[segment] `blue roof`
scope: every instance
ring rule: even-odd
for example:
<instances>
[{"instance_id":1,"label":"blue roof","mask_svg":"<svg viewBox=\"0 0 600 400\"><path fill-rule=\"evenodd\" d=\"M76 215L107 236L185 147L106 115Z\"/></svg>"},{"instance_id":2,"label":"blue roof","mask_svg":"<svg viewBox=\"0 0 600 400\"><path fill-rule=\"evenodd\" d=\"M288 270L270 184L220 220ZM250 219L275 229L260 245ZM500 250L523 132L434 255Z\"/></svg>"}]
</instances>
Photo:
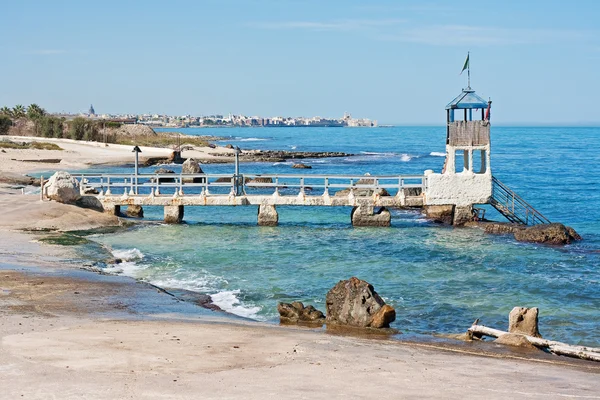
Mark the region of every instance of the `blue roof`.
<instances>
[{"instance_id":1,"label":"blue roof","mask_svg":"<svg viewBox=\"0 0 600 400\"><path fill-rule=\"evenodd\" d=\"M462 93L449 103L446 107L446 109L480 109L488 107L488 102L486 101L476 94L474 90L468 89L463 89Z\"/></svg>"}]
</instances>

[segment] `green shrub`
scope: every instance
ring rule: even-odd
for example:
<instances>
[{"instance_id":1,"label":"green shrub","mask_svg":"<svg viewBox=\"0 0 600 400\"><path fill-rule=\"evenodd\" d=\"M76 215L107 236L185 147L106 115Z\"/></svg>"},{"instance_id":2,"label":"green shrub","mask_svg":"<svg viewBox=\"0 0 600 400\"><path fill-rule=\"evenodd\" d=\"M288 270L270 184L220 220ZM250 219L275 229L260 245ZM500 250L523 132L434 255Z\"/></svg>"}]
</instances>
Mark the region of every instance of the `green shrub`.
<instances>
[{"instance_id":1,"label":"green shrub","mask_svg":"<svg viewBox=\"0 0 600 400\"><path fill-rule=\"evenodd\" d=\"M5 115L1 115L0 118L0 135L2 135L7 134L9 130L12 125L12 121L9 117Z\"/></svg>"}]
</instances>

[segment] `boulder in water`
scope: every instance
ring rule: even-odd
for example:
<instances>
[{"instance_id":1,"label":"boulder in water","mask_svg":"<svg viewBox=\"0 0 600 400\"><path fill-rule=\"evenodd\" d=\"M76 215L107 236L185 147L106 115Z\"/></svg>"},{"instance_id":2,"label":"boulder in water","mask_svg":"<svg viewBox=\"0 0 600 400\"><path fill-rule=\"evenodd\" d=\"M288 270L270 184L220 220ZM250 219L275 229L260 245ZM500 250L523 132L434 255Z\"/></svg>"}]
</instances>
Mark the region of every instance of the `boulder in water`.
<instances>
[{"instance_id":1,"label":"boulder in water","mask_svg":"<svg viewBox=\"0 0 600 400\"><path fill-rule=\"evenodd\" d=\"M160 168L156 170L155 169L155 174L175 174L175 171L164 168ZM175 182L175 178L159 177L158 179L159 183L166 183ZM158 178L153 178L152 180L153 182Z\"/></svg>"},{"instance_id":2,"label":"boulder in water","mask_svg":"<svg viewBox=\"0 0 600 400\"><path fill-rule=\"evenodd\" d=\"M74 204L81 197L80 193L79 182L67 172L59 171L54 174L45 184L43 188L47 198L61 203Z\"/></svg>"},{"instance_id":3,"label":"boulder in water","mask_svg":"<svg viewBox=\"0 0 600 400\"><path fill-rule=\"evenodd\" d=\"M292 165L292 168L299 169L312 169L312 166L301 163L297 163Z\"/></svg>"},{"instance_id":4,"label":"boulder in water","mask_svg":"<svg viewBox=\"0 0 600 400\"><path fill-rule=\"evenodd\" d=\"M388 328L390 323L395 320L395 311L391 306L387 305L374 289L372 285L365 281L353 277L348 280L344 280L337 283L326 295L327 322L342 325L347 325L357 327Z\"/></svg>"},{"instance_id":5,"label":"boulder in water","mask_svg":"<svg viewBox=\"0 0 600 400\"><path fill-rule=\"evenodd\" d=\"M521 307L514 307L509 314L509 333L523 334L535 337L541 337L538 328L538 317L539 309L536 307L531 308Z\"/></svg>"},{"instance_id":6,"label":"boulder in water","mask_svg":"<svg viewBox=\"0 0 600 400\"><path fill-rule=\"evenodd\" d=\"M193 158L188 158L182 165L182 174L202 174L203 172L198 162ZM185 183L203 183L205 179L202 177L186 178L184 176L183 181Z\"/></svg>"},{"instance_id":7,"label":"boulder in water","mask_svg":"<svg viewBox=\"0 0 600 400\"><path fill-rule=\"evenodd\" d=\"M520 230L515 230L514 235L516 240L524 242L543 243L553 245L561 245L568 244L576 240L580 240L581 238L574 229L571 228L559 223L551 223L549 224L539 224Z\"/></svg>"}]
</instances>

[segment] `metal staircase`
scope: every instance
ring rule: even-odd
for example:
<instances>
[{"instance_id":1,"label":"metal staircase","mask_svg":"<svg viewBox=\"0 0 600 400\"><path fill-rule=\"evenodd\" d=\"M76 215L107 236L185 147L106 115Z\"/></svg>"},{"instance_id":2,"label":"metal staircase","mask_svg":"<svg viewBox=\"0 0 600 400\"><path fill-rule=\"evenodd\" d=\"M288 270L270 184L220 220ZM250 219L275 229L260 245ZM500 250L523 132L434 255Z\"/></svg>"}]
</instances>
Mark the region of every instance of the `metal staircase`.
<instances>
[{"instance_id":1,"label":"metal staircase","mask_svg":"<svg viewBox=\"0 0 600 400\"><path fill-rule=\"evenodd\" d=\"M512 223L517 223L525 225L548 224L550 221L514 192L495 177L492 177L492 196L489 203Z\"/></svg>"}]
</instances>

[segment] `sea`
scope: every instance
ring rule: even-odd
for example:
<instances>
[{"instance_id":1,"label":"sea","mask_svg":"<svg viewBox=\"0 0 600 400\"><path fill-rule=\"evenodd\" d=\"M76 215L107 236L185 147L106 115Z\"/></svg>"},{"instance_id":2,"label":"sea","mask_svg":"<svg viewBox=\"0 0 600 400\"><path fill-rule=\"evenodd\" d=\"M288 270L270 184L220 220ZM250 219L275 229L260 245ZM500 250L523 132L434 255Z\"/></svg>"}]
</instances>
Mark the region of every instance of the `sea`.
<instances>
[{"instance_id":1,"label":"sea","mask_svg":"<svg viewBox=\"0 0 600 400\"><path fill-rule=\"evenodd\" d=\"M423 338L465 331L477 318L484 325L507 330L509 312L514 306L539 307L540 333L545 337L574 344L600 346L600 127L492 127L492 173L552 221L574 227L584 240L561 247L517 242L512 236L491 236L475 228L454 228L429 222L416 210L392 210L391 228L353 228L348 207L278 207L279 223L278 227L257 227L257 207L186 207L183 225L162 225L162 208L144 207L146 219L157 221L120 232L94 234L89 238L126 262L116 265L102 265L109 272L128 276L166 288L183 289L209 295L214 303L229 313L256 321L278 324L277 302L303 301L325 312L325 295L337 282L355 276L371 283L382 298L396 309L396 321L391 325L404 335ZM346 152L354 155L346 157L302 160L313 168L299 171L309 174L397 175L420 174L429 169L439 172L443 167L445 151L445 127L439 126L369 128L275 128L175 129L186 134L225 137L218 144L230 143L243 149ZM241 173L297 173L289 162L241 163ZM205 173L233 173L233 164L202 164ZM503 217L488 207L485 217L503 222ZM131 167L102 167L105 172L129 172ZM158 167L149 167L140 172L152 172ZM180 166L170 164L169 168L177 171Z\"/></svg>"}]
</instances>

